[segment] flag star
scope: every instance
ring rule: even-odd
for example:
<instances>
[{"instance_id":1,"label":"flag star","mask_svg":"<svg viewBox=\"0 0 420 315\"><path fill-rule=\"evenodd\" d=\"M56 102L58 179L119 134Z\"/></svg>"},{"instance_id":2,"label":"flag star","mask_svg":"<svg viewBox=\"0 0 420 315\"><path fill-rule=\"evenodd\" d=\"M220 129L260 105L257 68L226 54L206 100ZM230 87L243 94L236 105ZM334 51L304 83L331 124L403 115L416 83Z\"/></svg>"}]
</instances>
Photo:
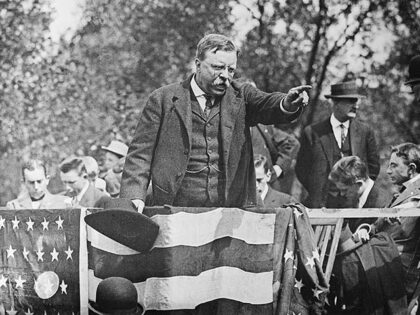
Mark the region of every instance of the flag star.
<instances>
[{"instance_id":1,"label":"flag star","mask_svg":"<svg viewBox=\"0 0 420 315\"><path fill-rule=\"evenodd\" d=\"M26 313L25 311L25 315L34 315L34 312L33 314L29 308L28 309Z\"/></svg>"},{"instance_id":2,"label":"flag star","mask_svg":"<svg viewBox=\"0 0 420 315\"><path fill-rule=\"evenodd\" d=\"M20 222L17 218L16 215L13 221L12 219L13 229L17 229L20 227L18 226Z\"/></svg>"},{"instance_id":3,"label":"flag star","mask_svg":"<svg viewBox=\"0 0 420 315\"><path fill-rule=\"evenodd\" d=\"M6 309L6 313L9 315L16 315L17 313L17 312L14 308L13 306L8 312Z\"/></svg>"},{"instance_id":4,"label":"flag star","mask_svg":"<svg viewBox=\"0 0 420 315\"><path fill-rule=\"evenodd\" d=\"M304 265L308 265L312 268L314 268L315 264L314 259L314 257L309 257L307 258L308 262Z\"/></svg>"},{"instance_id":5,"label":"flag star","mask_svg":"<svg viewBox=\"0 0 420 315\"><path fill-rule=\"evenodd\" d=\"M27 281L23 279L22 278L20 274L18 279L16 279L16 288L20 288L19 287L23 289L23 283L24 283Z\"/></svg>"},{"instance_id":6,"label":"flag star","mask_svg":"<svg viewBox=\"0 0 420 315\"><path fill-rule=\"evenodd\" d=\"M322 290L318 290L315 288L316 289L312 289L314 296L315 297L318 299L320 299L319 295L324 292Z\"/></svg>"},{"instance_id":7,"label":"flag star","mask_svg":"<svg viewBox=\"0 0 420 315\"><path fill-rule=\"evenodd\" d=\"M23 255L25 259L25 260L29 261L29 256L28 258L29 252L26 248L27 247L24 247L23 251Z\"/></svg>"},{"instance_id":8,"label":"flag star","mask_svg":"<svg viewBox=\"0 0 420 315\"><path fill-rule=\"evenodd\" d=\"M67 296L67 289L68 285L66 284L65 283L63 279L61 285L60 283L61 292L62 294L66 294Z\"/></svg>"},{"instance_id":9,"label":"flag star","mask_svg":"<svg viewBox=\"0 0 420 315\"><path fill-rule=\"evenodd\" d=\"M54 260L58 261L58 256L59 252L56 251L55 247L54 247L52 252L50 252L51 257L52 255L52 260L50 261L54 261Z\"/></svg>"},{"instance_id":10,"label":"flag star","mask_svg":"<svg viewBox=\"0 0 420 315\"><path fill-rule=\"evenodd\" d=\"M296 278L295 281L295 283L294 288L295 286L298 290L300 294L302 287L304 287L304 285L302 281L303 280L299 280L299 282Z\"/></svg>"},{"instance_id":11,"label":"flag star","mask_svg":"<svg viewBox=\"0 0 420 315\"><path fill-rule=\"evenodd\" d=\"M37 253L36 251L38 261L44 261L43 258L44 252L42 252L42 249L38 249Z\"/></svg>"},{"instance_id":12,"label":"flag star","mask_svg":"<svg viewBox=\"0 0 420 315\"><path fill-rule=\"evenodd\" d=\"M43 225L43 230L48 230L48 225L49 223L45 218L44 216L44 220L45 221L41 222L42 227Z\"/></svg>"},{"instance_id":13,"label":"flag star","mask_svg":"<svg viewBox=\"0 0 420 315\"><path fill-rule=\"evenodd\" d=\"M0 229L5 227L5 226L4 224L5 220L1 215L0 218Z\"/></svg>"},{"instance_id":14,"label":"flag star","mask_svg":"<svg viewBox=\"0 0 420 315\"><path fill-rule=\"evenodd\" d=\"M286 247L286 253L284 255L285 262L287 262L288 259L292 259L292 260L294 259L293 255L293 251L289 251Z\"/></svg>"},{"instance_id":15,"label":"flag star","mask_svg":"<svg viewBox=\"0 0 420 315\"><path fill-rule=\"evenodd\" d=\"M320 261L320 257L318 251L319 250L314 249L316 250L312 251L313 258L318 260L319 261Z\"/></svg>"},{"instance_id":16,"label":"flag star","mask_svg":"<svg viewBox=\"0 0 420 315\"><path fill-rule=\"evenodd\" d=\"M294 209L294 213L297 218L301 216L302 215L304 214L297 209Z\"/></svg>"},{"instance_id":17,"label":"flag star","mask_svg":"<svg viewBox=\"0 0 420 315\"><path fill-rule=\"evenodd\" d=\"M55 221L58 227L57 228L59 231L61 227L62 230L63 228L63 224L64 220L61 219L61 216L58 217L60 218L56 221Z\"/></svg>"},{"instance_id":18,"label":"flag star","mask_svg":"<svg viewBox=\"0 0 420 315\"><path fill-rule=\"evenodd\" d=\"M14 258L14 254L16 251L17 250L13 249L11 245L9 245L9 249L7 249L7 258L12 257Z\"/></svg>"},{"instance_id":19,"label":"flag star","mask_svg":"<svg viewBox=\"0 0 420 315\"><path fill-rule=\"evenodd\" d=\"M64 252L68 255L67 256L66 260L71 259L72 259L72 255L73 251L70 247L71 246L68 246L68 250L67 250Z\"/></svg>"},{"instance_id":20,"label":"flag star","mask_svg":"<svg viewBox=\"0 0 420 315\"><path fill-rule=\"evenodd\" d=\"M27 226L27 231L32 230L33 232L33 227L34 223L29 216L29 219L26 223L28 227Z\"/></svg>"},{"instance_id":21,"label":"flag star","mask_svg":"<svg viewBox=\"0 0 420 315\"><path fill-rule=\"evenodd\" d=\"M0 289L3 285L4 286L7 288L6 281L7 283L8 278L5 278L4 275L1 275L0 280Z\"/></svg>"}]
</instances>

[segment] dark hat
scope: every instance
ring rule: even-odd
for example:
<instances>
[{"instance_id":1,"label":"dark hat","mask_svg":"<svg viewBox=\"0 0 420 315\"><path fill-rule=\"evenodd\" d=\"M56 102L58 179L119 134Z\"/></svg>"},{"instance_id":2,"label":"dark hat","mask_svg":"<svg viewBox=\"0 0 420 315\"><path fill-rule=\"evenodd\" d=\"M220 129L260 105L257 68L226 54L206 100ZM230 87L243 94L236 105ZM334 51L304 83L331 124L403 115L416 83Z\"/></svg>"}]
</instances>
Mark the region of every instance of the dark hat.
<instances>
[{"instance_id":1,"label":"dark hat","mask_svg":"<svg viewBox=\"0 0 420 315\"><path fill-rule=\"evenodd\" d=\"M358 88L355 81L346 81L348 82L343 82L331 85L331 94L329 95L325 95L326 98L342 98L340 99L347 98L365 98L365 96L360 94L359 93Z\"/></svg>"},{"instance_id":2,"label":"dark hat","mask_svg":"<svg viewBox=\"0 0 420 315\"><path fill-rule=\"evenodd\" d=\"M89 307L90 313L96 314L131 315L143 314L143 307L138 302L138 296L136 288L130 280L120 277L110 277L101 281L97 287L96 296L96 302L90 302Z\"/></svg>"},{"instance_id":3,"label":"dark hat","mask_svg":"<svg viewBox=\"0 0 420 315\"><path fill-rule=\"evenodd\" d=\"M420 83L420 55L416 55L410 60L409 65L409 76L408 81L407 81L403 84L408 85L412 85L418 83Z\"/></svg>"},{"instance_id":4,"label":"dark hat","mask_svg":"<svg viewBox=\"0 0 420 315\"><path fill-rule=\"evenodd\" d=\"M85 222L91 227L110 238L128 247L141 252L146 252L151 249L158 235L159 227L157 223L156 223L148 217L136 211L131 200L120 198L106 200L104 210L85 216Z\"/></svg>"}]
</instances>

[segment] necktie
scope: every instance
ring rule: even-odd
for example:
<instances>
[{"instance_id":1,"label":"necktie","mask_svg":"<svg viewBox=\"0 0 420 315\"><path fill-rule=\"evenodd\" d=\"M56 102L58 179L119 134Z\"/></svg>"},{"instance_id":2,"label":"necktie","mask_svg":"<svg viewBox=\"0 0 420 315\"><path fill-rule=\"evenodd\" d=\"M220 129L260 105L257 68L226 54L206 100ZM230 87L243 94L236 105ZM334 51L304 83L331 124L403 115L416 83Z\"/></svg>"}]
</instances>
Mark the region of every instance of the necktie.
<instances>
[{"instance_id":1,"label":"necktie","mask_svg":"<svg viewBox=\"0 0 420 315\"><path fill-rule=\"evenodd\" d=\"M346 137L346 133L345 135L346 128L344 124L340 124L341 132L341 147L339 148L343 149L344 144Z\"/></svg>"},{"instance_id":2,"label":"necktie","mask_svg":"<svg viewBox=\"0 0 420 315\"><path fill-rule=\"evenodd\" d=\"M213 108L212 100L212 96L207 94L204 95L204 96L206 99L205 107L204 112L206 118L209 118L210 113L212 106Z\"/></svg>"}]
</instances>

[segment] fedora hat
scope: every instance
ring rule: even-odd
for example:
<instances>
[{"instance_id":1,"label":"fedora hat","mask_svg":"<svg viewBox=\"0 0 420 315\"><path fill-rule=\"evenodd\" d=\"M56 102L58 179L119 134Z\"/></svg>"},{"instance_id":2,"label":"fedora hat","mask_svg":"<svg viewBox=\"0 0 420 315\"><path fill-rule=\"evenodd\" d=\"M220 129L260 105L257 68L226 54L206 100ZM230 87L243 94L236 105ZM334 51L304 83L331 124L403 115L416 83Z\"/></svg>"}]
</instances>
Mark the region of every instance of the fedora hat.
<instances>
[{"instance_id":1,"label":"fedora hat","mask_svg":"<svg viewBox=\"0 0 420 315\"><path fill-rule=\"evenodd\" d=\"M326 98L335 98L339 99L348 98L365 98L365 96L360 94L358 90L358 88L356 84L356 81L348 81L346 82L342 82L335 84L331 85L331 94L325 95Z\"/></svg>"},{"instance_id":2,"label":"fedora hat","mask_svg":"<svg viewBox=\"0 0 420 315\"><path fill-rule=\"evenodd\" d=\"M407 81L403 84L408 85L412 85L418 83L420 83L420 55L416 55L410 60L409 65L409 76L408 81Z\"/></svg>"},{"instance_id":3,"label":"fedora hat","mask_svg":"<svg viewBox=\"0 0 420 315\"><path fill-rule=\"evenodd\" d=\"M105 235L113 240L139 252L146 252L151 249L157 237L159 230L159 225L145 215L137 212L131 200L122 198L118 198L114 199L108 199L104 205L104 210L88 215L84 218L86 223L92 228Z\"/></svg>"},{"instance_id":4,"label":"fedora hat","mask_svg":"<svg viewBox=\"0 0 420 315\"><path fill-rule=\"evenodd\" d=\"M90 314L128 315L139 315L143 313L143 307L138 302L138 296L136 288L130 280L120 277L110 277L101 281L98 286L96 292L96 301L94 302L90 301L88 306Z\"/></svg>"},{"instance_id":5,"label":"fedora hat","mask_svg":"<svg viewBox=\"0 0 420 315\"><path fill-rule=\"evenodd\" d=\"M111 152L120 156L124 157L127 155L128 151L128 146L122 142L116 140L112 140L110 144L107 146L103 146L101 147L103 150Z\"/></svg>"}]
</instances>

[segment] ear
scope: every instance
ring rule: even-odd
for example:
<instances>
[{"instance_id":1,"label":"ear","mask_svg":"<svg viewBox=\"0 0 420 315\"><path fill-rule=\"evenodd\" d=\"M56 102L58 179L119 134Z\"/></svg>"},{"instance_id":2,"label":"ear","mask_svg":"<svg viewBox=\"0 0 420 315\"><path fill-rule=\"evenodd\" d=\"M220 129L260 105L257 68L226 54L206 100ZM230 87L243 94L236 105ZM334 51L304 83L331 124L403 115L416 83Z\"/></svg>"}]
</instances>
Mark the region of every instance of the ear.
<instances>
[{"instance_id":1,"label":"ear","mask_svg":"<svg viewBox=\"0 0 420 315\"><path fill-rule=\"evenodd\" d=\"M268 179L269 182L271 179L272 173L269 169L266 174L266 175Z\"/></svg>"},{"instance_id":2,"label":"ear","mask_svg":"<svg viewBox=\"0 0 420 315\"><path fill-rule=\"evenodd\" d=\"M410 171L414 174L418 172L416 165L414 163L410 163L408 166L409 170Z\"/></svg>"},{"instance_id":3,"label":"ear","mask_svg":"<svg viewBox=\"0 0 420 315\"><path fill-rule=\"evenodd\" d=\"M48 186L50 180L50 176L48 174L46 177L46 182Z\"/></svg>"},{"instance_id":4,"label":"ear","mask_svg":"<svg viewBox=\"0 0 420 315\"><path fill-rule=\"evenodd\" d=\"M360 179L358 180L356 180L355 184L359 186L359 189L364 183L364 181Z\"/></svg>"},{"instance_id":5,"label":"ear","mask_svg":"<svg viewBox=\"0 0 420 315\"><path fill-rule=\"evenodd\" d=\"M201 66L201 61L197 58L195 58L196 73L197 71L198 73Z\"/></svg>"}]
</instances>

